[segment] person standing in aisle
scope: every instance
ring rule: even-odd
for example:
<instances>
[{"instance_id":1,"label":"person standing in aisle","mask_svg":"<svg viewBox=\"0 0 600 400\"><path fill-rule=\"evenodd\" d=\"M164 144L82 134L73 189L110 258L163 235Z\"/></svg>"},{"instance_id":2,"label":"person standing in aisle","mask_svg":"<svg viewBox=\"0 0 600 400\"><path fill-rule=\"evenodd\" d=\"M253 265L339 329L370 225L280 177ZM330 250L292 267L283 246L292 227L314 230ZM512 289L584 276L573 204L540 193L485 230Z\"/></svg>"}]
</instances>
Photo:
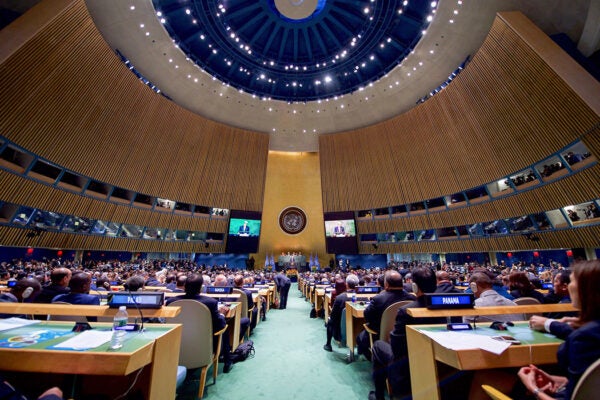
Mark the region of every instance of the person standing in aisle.
<instances>
[{"instance_id":1,"label":"person standing in aisle","mask_svg":"<svg viewBox=\"0 0 600 400\"><path fill-rule=\"evenodd\" d=\"M291 280L286 276L284 272L279 272L274 278L275 283L279 294L279 309L285 309L287 305L287 300L289 291L291 284Z\"/></svg>"}]
</instances>

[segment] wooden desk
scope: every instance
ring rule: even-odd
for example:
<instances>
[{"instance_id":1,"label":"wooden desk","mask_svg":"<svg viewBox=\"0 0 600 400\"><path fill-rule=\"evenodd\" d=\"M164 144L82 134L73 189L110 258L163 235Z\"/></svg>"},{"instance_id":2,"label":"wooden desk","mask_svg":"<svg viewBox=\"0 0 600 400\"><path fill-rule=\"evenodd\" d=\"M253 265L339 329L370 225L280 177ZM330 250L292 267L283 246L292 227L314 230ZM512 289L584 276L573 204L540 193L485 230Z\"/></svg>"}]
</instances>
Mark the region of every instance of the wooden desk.
<instances>
[{"instance_id":1,"label":"wooden desk","mask_svg":"<svg viewBox=\"0 0 600 400\"><path fill-rule=\"evenodd\" d=\"M539 365L557 363L556 353L562 340L550 336L540 332L529 329L527 322L520 322L501 333L513 336L521 341L522 345L512 345L499 356L480 349L458 350L451 350L442 346L424 334L424 330L446 331L446 325L415 325L407 326L407 338L413 400L436 400L440 399L439 381L436 360L460 370L468 370L487 369L524 366L531 364ZM499 331L488 328L479 327L472 332L484 335L493 336L498 335Z\"/></svg>"},{"instance_id":2,"label":"wooden desk","mask_svg":"<svg viewBox=\"0 0 600 400\"><path fill-rule=\"evenodd\" d=\"M0 303L0 314L37 315L51 315L74 316L86 316L107 317L112 318L118 310L117 308L110 308L106 305L73 305L57 304L35 303ZM180 312L180 307L172 306L164 306L157 309L142 309L143 316L146 318L168 318L177 316ZM132 315L137 312L134 308L127 311Z\"/></svg>"},{"instance_id":3,"label":"wooden desk","mask_svg":"<svg viewBox=\"0 0 600 400\"><path fill-rule=\"evenodd\" d=\"M228 325L228 330L230 334L231 351L235 351L240 344L241 314L242 307L240 302L232 302L229 311L225 317L229 326Z\"/></svg>"},{"instance_id":4,"label":"wooden desk","mask_svg":"<svg viewBox=\"0 0 600 400\"><path fill-rule=\"evenodd\" d=\"M324 297L324 303L323 308L324 306L324 317L326 323L329 319L330 309L332 306L332 294L331 292L327 292Z\"/></svg>"},{"instance_id":5,"label":"wooden desk","mask_svg":"<svg viewBox=\"0 0 600 400\"><path fill-rule=\"evenodd\" d=\"M89 351L78 351L51 349L49 347L62 342L77 334L73 333L21 348L12 348L0 347L0 370L6 371L51 374L83 375L80 387L82 391L78 397L83 399L86 395L107 393L112 398L130 385L136 375L131 373L145 367L135 387L144 391L144 398L159 400L175 398L176 376L181 338L181 324L147 324L144 332L128 332L123 347L118 350L109 350L109 342ZM44 329L70 332L74 323L50 321L43 321L37 324L0 332L0 341ZM108 323L91 323L94 328L110 330L113 325ZM107 376L103 379L96 378L85 379L87 375Z\"/></svg>"},{"instance_id":6,"label":"wooden desk","mask_svg":"<svg viewBox=\"0 0 600 400\"><path fill-rule=\"evenodd\" d=\"M567 312L578 311L572 305L572 303L561 303L557 304L546 304L526 305L508 306L486 307L475 307L471 309L437 309L433 310L425 308L407 308L408 314L414 317L428 317L451 316L477 316L484 315L507 314L541 314L549 312Z\"/></svg>"},{"instance_id":7,"label":"wooden desk","mask_svg":"<svg viewBox=\"0 0 600 400\"><path fill-rule=\"evenodd\" d=\"M363 325L365 321L364 316L364 310L367 305L362 305L358 302L354 303L350 302L346 302L346 343L349 349L349 360L354 361L354 348L356 345L356 337L363 328Z\"/></svg>"}]
</instances>

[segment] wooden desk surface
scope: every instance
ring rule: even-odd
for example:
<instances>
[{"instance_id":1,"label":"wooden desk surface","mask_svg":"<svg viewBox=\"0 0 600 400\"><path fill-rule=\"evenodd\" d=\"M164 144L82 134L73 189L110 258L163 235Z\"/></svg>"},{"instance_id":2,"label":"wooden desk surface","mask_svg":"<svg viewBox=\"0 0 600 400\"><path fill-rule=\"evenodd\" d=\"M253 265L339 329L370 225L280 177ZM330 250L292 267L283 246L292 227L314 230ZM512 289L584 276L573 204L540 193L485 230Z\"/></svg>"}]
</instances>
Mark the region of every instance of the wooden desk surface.
<instances>
[{"instance_id":1,"label":"wooden desk surface","mask_svg":"<svg viewBox=\"0 0 600 400\"><path fill-rule=\"evenodd\" d=\"M435 361L439 361L460 370L474 370L524 366L530 364L542 365L556 363L556 353L563 340L529 329L527 322L519 322L502 333L513 336L521 341L521 345L512 345L502 353L498 355L479 349L452 350L444 347L427 336L423 332L429 330L446 332L446 325L413 325L407 327L407 339L413 400L440 400L439 379ZM498 335L499 331L484 327L480 327L476 330L467 332L490 336Z\"/></svg>"},{"instance_id":2,"label":"wooden desk surface","mask_svg":"<svg viewBox=\"0 0 600 400\"><path fill-rule=\"evenodd\" d=\"M567 312L578 311L569 303L561 303L559 304L546 304L488 307L475 307L471 309L439 309L433 310L425 308L411 308L407 309L408 314L414 317L428 317L451 316L474 316L485 315L506 314L537 313L542 314L548 312Z\"/></svg>"},{"instance_id":3,"label":"wooden desk surface","mask_svg":"<svg viewBox=\"0 0 600 400\"><path fill-rule=\"evenodd\" d=\"M0 342L19 335L23 336L41 330L51 330L67 332L69 334L20 348L0 347L0 370L23 372L68 374L125 376L150 364L151 368L146 371L147 377L144 381L146 398L158 400L175 397L176 373L181 335L181 324L147 324L145 332L128 332L123 346L120 350L109 350L110 342L87 351L78 351L49 348L54 345L63 342L77 333L71 333L73 322L41 321L40 323L0 332ZM113 325L109 323L90 323L94 328L110 330Z\"/></svg>"},{"instance_id":4,"label":"wooden desk surface","mask_svg":"<svg viewBox=\"0 0 600 400\"><path fill-rule=\"evenodd\" d=\"M36 303L8 303L0 303L0 314L46 315L81 316L113 317L119 309L110 307L106 305L75 305ZM154 318L167 318L177 316L180 312L180 307L164 306L158 309L142 309L143 317ZM133 309L127 311L131 313Z\"/></svg>"}]
</instances>

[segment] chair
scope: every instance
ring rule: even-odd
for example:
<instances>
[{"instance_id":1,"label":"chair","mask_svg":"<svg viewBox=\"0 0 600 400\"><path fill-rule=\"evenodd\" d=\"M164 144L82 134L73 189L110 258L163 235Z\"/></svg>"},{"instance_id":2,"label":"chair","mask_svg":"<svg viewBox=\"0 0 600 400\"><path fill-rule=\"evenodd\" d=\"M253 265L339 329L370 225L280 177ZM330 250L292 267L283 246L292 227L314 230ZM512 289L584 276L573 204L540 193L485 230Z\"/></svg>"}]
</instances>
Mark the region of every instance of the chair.
<instances>
[{"instance_id":1,"label":"chair","mask_svg":"<svg viewBox=\"0 0 600 400\"><path fill-rule=\"evenodd\" d=\"M594 398L600 393L600 359L599 359L589 366L579 380L573 392L572 400L584 400Z\"/></svg>"},{"instance_id":2,"label":"chair","mask_svg":"<svg viewBox=\"0 0 600 400\"><path fill-rule=\"evenodd\" d=\"M371 349L373 346L374 338L378 336L382 340L389 343L390 341L390 335L395 323L396 316L400 308L412 302L412 300L404 300L392 304L385 309L382 315L380 326L380 334L368 326L368 324L363 324L364 329L368 332L370 341ZM386 380L387 391L392 397L392 390L388 380Z\"/></svg>"},{"instance_id":3,"label":"chair","mask_svg":"<svg viewBox=\"0 0 600 400\"><path fill-rule=\"evenodd\" d=\"M47 320L52 321L59 321L80 322L84 323L88 322L88 320L86 316L64 315L50 315L50 313L47 317ZM58 302L54 302L51 304L64 305L73 305L70 303L64 302L60 302L56 301Z\"/></svg>"},{"instance_id":4,"label":"chair","mask_svg":"<svg viewBox=\"0 0 600 400\"><path fill-rule=\"evenodd\" d=\"M182 307L179 315L171 319L171 322L182 324L182 335L179 358L179 364L189 369L201 368L200 384L198 397L202 399L206 382L206 376L209 368L212 364L213 370L213 384L216 383L218 368L218 363L220 352L222 335L227 328L227 324L223 329L218 332L212 333L212 320L210 310L203 304L195 300L185 300L174 301L170 306L177 306ZM217 340L216 350L213 354L213 340Z\"/></svg>"},{"instance_id":5,"label":"chair","mask_svg":"<svg viewBox=\"0 0 600 400\"><path fill-rule=\"evenodd\" d=\"M363 324L364 329L369 333L370 343L371 348L374 342L374 338L378 336L382 340L389 343L390 334L393 328L398 309L412 302L412 300L405 300L394 303L387 307L382 316L380 326L381 335L376 331L370 328L367 324Z\"/></svg>"},{"instance_id":6,"label":"chair","mask_svg":"<svg viewBox=\"0 0 600 400\"><path fill-rule=\"evenodd\" d=\"M541 304L536 298L530 297L521 297L514 300L514 302L518 305L536 305ZM534 313L525 313L524 316L525 320L530 320L528 319L532 316L537 314Z\"/></svg>"},{"instance_id":7,"label":"chair","mask_svg":"<svg viewBox=\"0 0 600 400\"><path fill-rule=\"evenodd\" d=\"M512 400L510 397L504 394L498 390L491 386L483 384L482 387L483 389L490 398L494 400Z\"/></svg>"}]
</instances>

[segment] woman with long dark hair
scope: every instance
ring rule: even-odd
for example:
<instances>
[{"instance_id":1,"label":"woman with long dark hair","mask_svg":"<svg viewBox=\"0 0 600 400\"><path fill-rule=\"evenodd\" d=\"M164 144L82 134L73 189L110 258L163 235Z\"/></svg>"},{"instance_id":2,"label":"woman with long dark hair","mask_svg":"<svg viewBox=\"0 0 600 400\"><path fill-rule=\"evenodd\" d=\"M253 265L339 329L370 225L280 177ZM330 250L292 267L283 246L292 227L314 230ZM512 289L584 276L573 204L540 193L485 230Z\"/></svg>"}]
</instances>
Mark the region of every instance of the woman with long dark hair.
<instances>
[{"instance_id":1,"label":"woman with long dark hair","mask_svg":"<svg viewBox=\"0 0 600 400\"><path fill-rule=\"evenodd\" d=\"M566 376L551 375L533 365L521 368L518 375L525 386L537 399L570 399L577 383L587 368L600 358L600 297L600 260L576 262L572 267L572 271L568 287L573 306L580 311L580 327L572 332L560 346L557 354L558 365L564 369Z\"/></svg>"}]
</instances>

